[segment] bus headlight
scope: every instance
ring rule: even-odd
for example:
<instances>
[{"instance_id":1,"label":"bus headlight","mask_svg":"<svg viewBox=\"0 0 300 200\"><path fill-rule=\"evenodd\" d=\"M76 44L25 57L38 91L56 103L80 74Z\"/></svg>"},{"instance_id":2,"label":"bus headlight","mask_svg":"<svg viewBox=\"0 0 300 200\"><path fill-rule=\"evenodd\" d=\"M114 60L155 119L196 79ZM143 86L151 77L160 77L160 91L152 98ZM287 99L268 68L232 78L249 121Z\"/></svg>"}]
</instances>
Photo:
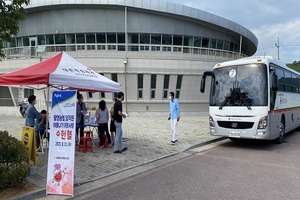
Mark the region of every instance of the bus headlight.
<instances>
[{"instance_id":1,"label":"bus headlight","mask_svg":"<svg viewBox=\"0 0 300 200\"><path fill-rule=\"evenodd\" d=\"M263 117L259 120L258 129L266 129L267 127L268 119L267 121L267 116L266 116L264 117Z\"/></svg>"},{"instance_id":2,"label":"bus headlight","mask_svg":"<svg viewBox=\"0 0 300 200\"><path fill-rule=\"evenodd\" d=\"M212 117L210 115L209 117L209 123L210 127L216 127L214 125L214 121Z\"/></svg>"}]
</instances>

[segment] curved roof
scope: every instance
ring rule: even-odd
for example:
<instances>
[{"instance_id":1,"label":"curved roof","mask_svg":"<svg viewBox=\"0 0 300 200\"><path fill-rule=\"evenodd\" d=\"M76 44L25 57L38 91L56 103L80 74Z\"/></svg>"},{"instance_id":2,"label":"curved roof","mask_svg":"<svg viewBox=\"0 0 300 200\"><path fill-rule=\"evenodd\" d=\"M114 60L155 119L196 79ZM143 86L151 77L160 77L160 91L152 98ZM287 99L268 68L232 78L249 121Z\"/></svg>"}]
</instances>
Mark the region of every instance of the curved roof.
<instances>
[{"instance_id":1,"label":"curved roof","mask_svg":"<svg viewBox=\"0 0 300 200\"><path fill-rule=\"evenodd\" d=\"M248 45L251 44L252 48L251 49L256 51L258 43L257 37L248 29L232 21L204 11L194 8L182 5L166 2L158 0L113 0L45 0L41 1L31 1L29 6L25 7L28 12L29 13L37 11L42 10L60 7L60 8L67 7L71 5L81 7L87 7L92 5L94 8L96 5L101 6L115 6L146 10L152 12L160 12L166 14L175 15L180 17L187 18L207 24L209 26L217 28L222 29L226 32L231 32L238 35L242 35L247 41Z\"/></svg>"}]
</instances>

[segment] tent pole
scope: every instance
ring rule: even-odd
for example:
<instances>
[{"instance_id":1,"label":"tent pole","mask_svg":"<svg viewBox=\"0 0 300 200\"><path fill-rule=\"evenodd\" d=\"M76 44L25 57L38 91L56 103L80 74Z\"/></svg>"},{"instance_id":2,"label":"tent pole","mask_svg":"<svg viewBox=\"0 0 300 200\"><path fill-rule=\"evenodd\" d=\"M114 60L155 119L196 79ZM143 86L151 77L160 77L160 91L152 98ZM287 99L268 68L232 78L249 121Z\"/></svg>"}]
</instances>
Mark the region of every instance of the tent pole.
<instances>
[{"instance_id":1,"label":"tent pole","mask_svg":"<svg viewBox=\"0 0 300 200\"><path fill-rule=\"evenodd\" d=\"M46 149L45 151L47 155L48 151L48 145L49 145L47 141L47 138L49 138L48 142L50 140L48 132L49 128L49 102L50 90L50 86L48 83L47 88L47 101L46 99L47 103L46 101L47 106L47 110L46 121Z\"/></svg>"},{"instance_id":2,"label":"tent pole","mask_svg":"<svg viewBox=\"0 0 300 200\"><path fill-rule=\"evenodd\" d=\"M127 65L128 61L127 57L128 45L128 40L127 23L127 8L125 5L125 18L124 16L125 22L124 21L125 27L125 57L124 64L125 80L125 103L126 113L128 113L128 108L127 95L128 97L127 90Z\"/></svg>"}]
</instances>

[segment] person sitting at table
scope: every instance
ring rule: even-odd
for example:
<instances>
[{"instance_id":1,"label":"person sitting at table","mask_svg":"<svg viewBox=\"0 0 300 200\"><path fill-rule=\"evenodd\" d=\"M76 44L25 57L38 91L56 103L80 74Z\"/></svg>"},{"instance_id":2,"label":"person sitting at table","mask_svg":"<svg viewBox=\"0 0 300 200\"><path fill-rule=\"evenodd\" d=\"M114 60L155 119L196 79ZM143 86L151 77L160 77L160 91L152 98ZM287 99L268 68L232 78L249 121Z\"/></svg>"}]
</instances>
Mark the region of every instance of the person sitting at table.
<instances>
[{"instance_id":1,"label":"person sitting at table","mask_svg":"<svg viewBox=\"0 0 300 200\"><path fill-rule=\"evenodd\" d=\"M108 126L109 114L108 110L106 106L106 102L103 100L102 99L99 103L99 107L96 111L95 115L98 125L98 132L100 143L100 148L104 148L104 132L106 133L107 141L108 139L109 149L111 146L111 140L110 135L108 130Z\"/></svg>"},{"instance_id":2,"label":"person sitting at table","mask_svg":"<svg viewBox=\"0 0 300 200\"><path fill-rule=\"evenodd\" d=\"M46 137L45 131L46 127L46 122L47 112L46 110L42 110L41 113L41 118L36 118L35 121L35 126L36 132L35 130L36 139L36 143L37 151L41 151L41 148L40 143L41 143L40 139L42 139ZM47 138L49 142L49 137L47 137Z\"/></svg>"}]
</instances>

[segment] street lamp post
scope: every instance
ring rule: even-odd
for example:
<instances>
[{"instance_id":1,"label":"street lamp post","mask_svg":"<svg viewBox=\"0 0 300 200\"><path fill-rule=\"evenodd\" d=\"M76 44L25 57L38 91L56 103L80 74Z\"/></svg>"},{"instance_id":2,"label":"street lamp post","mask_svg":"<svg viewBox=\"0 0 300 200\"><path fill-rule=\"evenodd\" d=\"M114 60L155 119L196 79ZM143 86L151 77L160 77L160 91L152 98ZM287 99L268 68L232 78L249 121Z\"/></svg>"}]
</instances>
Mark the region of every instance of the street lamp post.
<instances>
[{"instance_id":1,"label":"street lamp post","mask_svg":"<svg viewBox=\"0 0 300 200\"><path fill-rule=\"evenodd\" d=\"M279 56L279 46L280 48L279 41L279 37L277 37L277 43L275 43L275 45L277 48L277 53L278 61L280 59Z\"/></svg>"}]
</instances>

